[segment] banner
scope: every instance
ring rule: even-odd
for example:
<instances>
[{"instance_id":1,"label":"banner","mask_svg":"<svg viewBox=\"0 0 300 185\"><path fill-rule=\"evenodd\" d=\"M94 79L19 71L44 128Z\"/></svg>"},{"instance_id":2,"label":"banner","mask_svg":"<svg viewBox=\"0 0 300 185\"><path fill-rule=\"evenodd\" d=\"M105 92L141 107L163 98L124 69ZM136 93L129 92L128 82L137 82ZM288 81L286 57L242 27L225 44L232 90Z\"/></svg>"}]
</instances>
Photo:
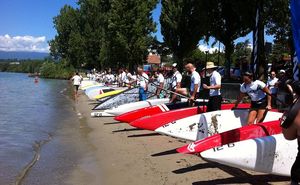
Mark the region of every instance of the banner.
<instances>
[{"instance_id":1,"label":"banner","mask_svg":"<svg viewBox=\"0 0 300 185\"><path fill-rule=\"evenodd\" d=\"M291 6L290 4L291 11L291 15L292 27L293 37L295 49L295 55L293 59L294 63L294 70L293 68L294 76L294 80L298 81L299 79L299 65L300 65L299 61L300 56L298 55L296 55L300 53L300 1L298 0L291 0Z\"/></svg>"}]
</instances>

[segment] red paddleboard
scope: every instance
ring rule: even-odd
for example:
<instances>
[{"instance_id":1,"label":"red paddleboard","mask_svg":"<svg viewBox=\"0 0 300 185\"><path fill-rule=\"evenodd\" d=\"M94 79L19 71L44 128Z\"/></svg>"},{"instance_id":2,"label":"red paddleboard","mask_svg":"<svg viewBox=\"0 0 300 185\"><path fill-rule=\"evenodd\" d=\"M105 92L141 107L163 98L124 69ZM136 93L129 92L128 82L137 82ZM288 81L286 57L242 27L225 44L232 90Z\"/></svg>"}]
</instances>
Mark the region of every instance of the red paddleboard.
<instances>
[{"instance_id":1,"label":"red paddleboard","mask_svg":"<svg viewBox=\"0 0 300 185\"><path fill-rule=\"evenodd\" d=\"M128 123L143 117L148 116L149 116L160 113L167 111L161 107L163 106L150 106L152 107L148 107L139 109L125 113L115 117L113 118L117 121Z\"/></svg>"},{"instance_id":2,"label":"red paddleboard","mask_svg":"<svg viewBox=\"0 0 300 185\"><path fill-rule=\"evenodd\" d=\"M133 122L133 121L146 116L150 116L161 113L173 110L185 108L188 108L189 106L187 102L178 102L176 103L172 103L162 104L154 106L143 108L132 111L126 113L115 117L114 119L117 121L128 123Z\"/></svg>"},{"instance_id":3,"label":"red paddleboard","mask_svg":"<svg viewBox=\"0 0 300 185\"><path fill-rule=\"evenodd\" d=\"M206 111L206 106L202 106L198 107L193 107L181 109L178 109L161 113L156 114L151 116L146 116L129 123L130 125L134 127L153 131L162 126L173 121L187 117L202 113ZM222 110L226 110L234 108L234 104L222 104L221 107ZM239 104L239 108L249 108L251 104Z\"/></svg>"},{"instance_id":4,"label":"red paddleboard","mask_svg":"<svg viewBox=\"0 0 300 185\"><path fill-rule=\"evenodd\" d=\"M132 122L143 117L156 115L157 114L170 111L179 109L188 108L188 104L183 102L179 102L175 104L163 104L139 109L125 113L121 115L115 117L114 119L117 121L128 123ZM239 104L239 108L249 108L250 106L250 104ZM233 106L233 104L224 104L223 103L222 108L228 106L230 107L230 110ZM199 107L203 107L202 105Z\"/></svg>"},{"instance_id":5,"label":"red paddleboard","mask_svg":"<svg viewBox=\"0 0 300 185\"><path fill-rule=\"evenodd\" d=\"M263 123L250 125L218 134L213 135L201 140L199 140L177 149L179 153L191 154L200 153L209 149L216 148L217 151L219 149L215 147L218 147L232 143L245 140L251 139L268 136L272 135L279 134L282 132L280 125L280 121L276 119L276 121L267 122Z\"/></svg>"}]
</instances>

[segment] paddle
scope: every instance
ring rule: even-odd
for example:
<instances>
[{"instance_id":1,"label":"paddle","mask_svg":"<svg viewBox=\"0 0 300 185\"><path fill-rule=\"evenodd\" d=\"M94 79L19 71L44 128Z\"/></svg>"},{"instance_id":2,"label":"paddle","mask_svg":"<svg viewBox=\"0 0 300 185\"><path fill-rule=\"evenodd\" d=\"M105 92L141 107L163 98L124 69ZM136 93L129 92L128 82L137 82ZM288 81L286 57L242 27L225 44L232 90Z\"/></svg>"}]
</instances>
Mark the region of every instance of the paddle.
<instances>
[{"instance_id":1,"label":"paddle","mask_svg":"<svg viewBox=\"0 0 300 185\"><path fill-rule=\"evenodd\" d=\"M152 86L157 86L155 87L159 88L164 91L168 93L169 94L174 94L183 98L185 98L189 99L189 97L175 92L173 91L162 88L158 85L150 81L148 80L150 79L148 79L143 76L140 77L142 77L148 81ZM191 100L194 101L196 100Z\"/></svg>"}]
</instances>

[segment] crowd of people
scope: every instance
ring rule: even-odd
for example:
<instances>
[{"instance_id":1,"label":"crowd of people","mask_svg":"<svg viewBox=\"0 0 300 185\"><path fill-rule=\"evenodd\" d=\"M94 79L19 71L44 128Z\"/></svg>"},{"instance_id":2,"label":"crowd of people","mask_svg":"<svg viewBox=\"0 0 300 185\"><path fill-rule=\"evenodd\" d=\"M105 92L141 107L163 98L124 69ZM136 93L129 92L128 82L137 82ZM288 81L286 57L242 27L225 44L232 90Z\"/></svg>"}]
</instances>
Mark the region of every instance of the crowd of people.
<instances>
[{"instance_id":1,"label":"crowd of people","mask_svg":"<svg viewBox=\"0 0 300 185\"><path fill-rule=\"evenodd\" d=\"M221 92L222 84L222 78L213 62L207 62L206 66L200 71L204 71L204 75L200 75L195 67L190 61L185 64L185 74L190 77L190 84L186 84L183 88L183 73L179 71L176 64L172 64L172 71L167 71L161 68L147 74L144 70L142 66L137 67L137 71L132 74L126 68L120 68L117 74L113 74L111 69L99 72L93 70L89 73L87 73L87 77L91 80L102 82L109 85L114 84L123 87L139 87L139 101L147 100L148 87L150 83L156 87L156 91L152 93L158 98L166 98L169 94L170 104L175 102L182 97L187 97L191 106L199 97L199 91L208 90L209 94L207 106L207 111L212 111L221 110L222 96ZM283 133L286 138L290 140L297 139L300 143L300 103L298 100L300 93L300 83L289 79L285 70L281 69L277 74L274 70L270 72L269 77L266 83L259 80L254 80L252 72L244 72L242 75L242 83L239 90L240 94L235 103L236 108L244 97L248 96L251 101L251 105L247 121L248 125L263 122L266 112L271 109L275 108L285 113L282 120ZM292 169L292 179L295 184L300 181L300 157L299 154ZM72 79L76 94L82 78L77 72ZM205 84L200 79L204 77L209 77L209 84ZM165 89L165 84L168 84L168 89Z\"/></svg>"}]
</instances>

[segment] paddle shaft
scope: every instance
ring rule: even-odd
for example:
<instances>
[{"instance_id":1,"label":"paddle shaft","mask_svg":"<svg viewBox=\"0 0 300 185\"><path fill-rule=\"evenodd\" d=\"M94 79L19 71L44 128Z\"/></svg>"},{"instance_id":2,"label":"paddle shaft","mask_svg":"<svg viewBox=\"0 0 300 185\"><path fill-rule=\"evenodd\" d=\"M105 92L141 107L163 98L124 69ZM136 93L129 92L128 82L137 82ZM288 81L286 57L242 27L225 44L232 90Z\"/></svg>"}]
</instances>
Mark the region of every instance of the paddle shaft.
<instances>
[{"instance_id":1,"label":"paddle shaft","mask_svg":"<svg viewBox=\"0 0 300 185\"><path fill-rule=\"evenodd\" d=\"M156 86L156 87L161 89L161 90L165 91L170 94L174 94L181 97L189 99L190 98L186 96L175 92L173 91L162 88L158 85L155 84L155 83L148 81L150 80L144 77L145 76L139 75L142 77L146 80L152 85Z\"/></svg>"}]
</instances>

